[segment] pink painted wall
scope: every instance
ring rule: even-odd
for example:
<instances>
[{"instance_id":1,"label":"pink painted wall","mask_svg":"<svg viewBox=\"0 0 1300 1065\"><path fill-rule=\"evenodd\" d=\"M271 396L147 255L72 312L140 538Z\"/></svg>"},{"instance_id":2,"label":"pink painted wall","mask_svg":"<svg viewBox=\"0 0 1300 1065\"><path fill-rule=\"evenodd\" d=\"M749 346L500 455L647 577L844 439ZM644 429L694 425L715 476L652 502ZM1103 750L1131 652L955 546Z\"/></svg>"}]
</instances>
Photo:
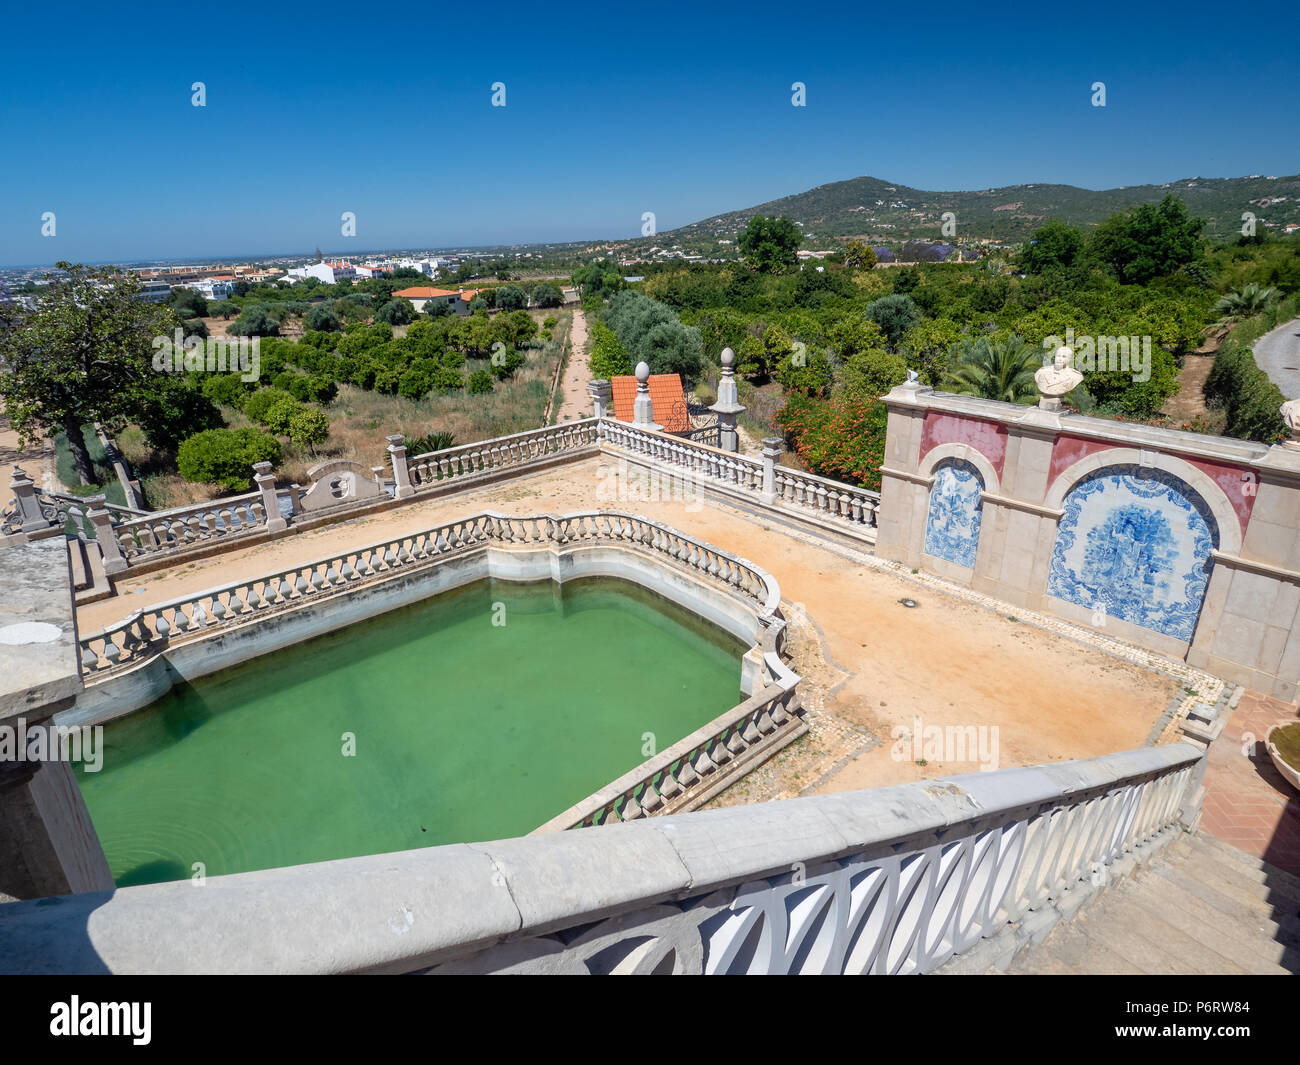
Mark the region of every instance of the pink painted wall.
<instances>
[{"instance_id":1,"label":"pink painted wall","mask_svg":"<svg viewBox=\"0 0 1300 1065\"><path fill-rule=\"evenodd\" d=\"M980 452L991 464L1001 479L1006 453L1008 430L1004 424L975 418L944 414L931 410L926 413L923 425L920 452L921 460L938 445L949 443L963 443Z\"/></svg>"},{"instance_id":2,"label":"pink painted wall","mask_svg":"<svg viewBox=\"0 0 1300 1065\"><path fill-rule=\"evenodd\" d=\"M1258 479L1254 472L1245 468L1184 455L1178 456L1201 471L1220 487L1237 516L1244 536L1254 502ZM1048 480L1049 490L1061 473L1080 460L1099 451L1112 449L1116 446L1108 442L1063 435L1055 440Z\"/></svg>"}]
</instances>

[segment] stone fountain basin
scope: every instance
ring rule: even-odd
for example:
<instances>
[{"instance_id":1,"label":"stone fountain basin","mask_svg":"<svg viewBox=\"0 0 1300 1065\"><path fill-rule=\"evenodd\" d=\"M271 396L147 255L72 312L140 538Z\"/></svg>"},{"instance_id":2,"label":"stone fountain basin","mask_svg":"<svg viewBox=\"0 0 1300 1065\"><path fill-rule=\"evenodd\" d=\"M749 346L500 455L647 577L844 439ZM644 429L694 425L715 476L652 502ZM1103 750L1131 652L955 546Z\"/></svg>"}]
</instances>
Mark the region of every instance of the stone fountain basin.
<instances>
[{"instance_id":1,"label":"stone fountain basin","mask_svg":"<svg viewBox=\"0 0 1300 1065\"><path fill-rule=\"evenodd\" d=\"M1283 777L1296 789L1300 791L1300 768L1292 765L1285 761L1274 742L1274 734L1284 728L1297 725L1293 722L1273 725L1266 735L1265 741L1268 752L1274 764Z\"/></svg>"}]
</instances>

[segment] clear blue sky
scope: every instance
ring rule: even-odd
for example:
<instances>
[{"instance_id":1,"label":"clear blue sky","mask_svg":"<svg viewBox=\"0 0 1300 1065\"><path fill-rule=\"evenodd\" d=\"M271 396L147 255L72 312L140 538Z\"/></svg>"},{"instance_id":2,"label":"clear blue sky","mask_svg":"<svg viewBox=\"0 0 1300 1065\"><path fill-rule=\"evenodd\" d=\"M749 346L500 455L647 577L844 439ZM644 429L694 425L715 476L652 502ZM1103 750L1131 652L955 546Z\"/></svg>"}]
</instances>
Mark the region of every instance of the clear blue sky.
<instances>
[{"instance_id":1,"label":"clear blue sky","mask_svg":"<svg viewBox=\"0 0 1300 1065\"><path fill-rule=\"evenodd\" d=\"M848 177L870 175L925 189L968 189L1047 181L1099 188L1204 176L1297 173L1300 164L1300 5L1083 4L797 3L612 3L599 8L533 0L523 4L29 4L6 15L0 40L0 125L7 163L0 170L0 265L229 255L568 240L639 235L643 211L655 211L659 231ZM356 212L357 237L340 237L341 212ZM1106 82L1108 107L1090 106L1091 84ZM790 106L794 81L807 83L807 108ZM44 211L56 212L57 236L39 235ZM505 82L507 107L491 107L491 84ZM190 106L194 81L206 83L207 107Z\"/></svg>"}]
</instances>

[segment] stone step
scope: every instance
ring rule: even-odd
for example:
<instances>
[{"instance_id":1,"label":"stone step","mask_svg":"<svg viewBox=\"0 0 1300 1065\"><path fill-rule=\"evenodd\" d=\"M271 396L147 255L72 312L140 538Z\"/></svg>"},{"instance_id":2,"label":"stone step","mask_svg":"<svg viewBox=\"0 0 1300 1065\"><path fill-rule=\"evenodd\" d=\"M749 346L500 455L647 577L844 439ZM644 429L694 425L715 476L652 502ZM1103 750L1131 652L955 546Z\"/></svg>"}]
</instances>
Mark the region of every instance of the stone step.
<instances>
[{"instance_id":1,"label":"stone step","mask_svg":"<svg viewBox=\"0 0 1300 1065\"><path fill-rule=\"evenodd\" d=\"M1201 869L1170 861L1151 867L1150 874L1170 881L1227 917L1247 928L1294 949L1300 949L1300 921L1285 919L1279 922L1273 919L1271 907L1252 896L1236 892L1231 884L1226 884Z\"/></svg>"},{"instance_id":2,"label":"stone step","mask_svg":"<svg viewBox=\"0 0 1300 1065\"><path fill-rule=\"evenodd\" d=\"M1255 900L1264 916L1280 921L1290 918L1300 921L1300 901L1291 896L1288 891L1255 878L1256 871L1247 868L1218 852L1191 841L1184 840L1169 848L1167 860L1171 866L1196 870L1196 874L1212 886L1223 885L1231 889L1227 894L1237 894Z\"/></svg>"},{"instance_id":3,"label":"stone step","mask_svg":"<svg viewBox=\"0 0 1300 1065\"><path fill-rule=\"evenodd\" d=\"M1295 899L1300 907L1300 877L1204 833L1199 833L1191 839L1195 847L1215 856L1229 864L1239 866L1246 876L1269 886L1272 891L1278 895Z\"/></svg>"},{"instance_id":4,"label":"stone step","mask_svg":"<svg viewBox=\"0 0 1300 1065\"><path fill-rule=\"evenodd\" d=\"M1120 887L1134 904L1197 940L1247 973L1262 975L1286 975L1291 971L1280 964L1288 952L1288 948L1260 932L1249 923L1235 921L1167 879L1145 873Z\"/></svg>"},{"instance_id":5,"label":"stone step","mask_svg":"<svg viewBox=\"0 0 1300 1065\"><path fill-rule=\"evenodd\" d=\"M1146 970L1136 970L1130 962L1088 936L1072 922L1064 922L1053 930L1041 945L1020 950L1006 972L1010 975L1123 975Z\"/></svg>"},{"instance_id":6,"label":"stone step","mask_svg":"<svg viewBox=\"0 0 1300 1065\"><path fill-rule=\"evenodd\" d=\"M1083 912L1077 920L1077 927L1090 939L1124 959L1132 966L1130 971L1170 975L1226 974L1245 974L1246 970L1129 898L1123 888L1117 885L1110 890L1113 896L1102 905Z\"/></svg>"}]
</instances>

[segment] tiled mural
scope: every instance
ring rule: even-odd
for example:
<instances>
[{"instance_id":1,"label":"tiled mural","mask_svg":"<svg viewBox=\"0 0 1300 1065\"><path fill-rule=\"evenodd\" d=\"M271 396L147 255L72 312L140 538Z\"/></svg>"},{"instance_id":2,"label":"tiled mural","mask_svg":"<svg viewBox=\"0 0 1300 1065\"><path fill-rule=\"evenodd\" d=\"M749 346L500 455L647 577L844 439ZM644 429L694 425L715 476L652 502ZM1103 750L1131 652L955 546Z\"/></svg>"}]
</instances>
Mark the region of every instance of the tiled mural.
<instances>
[{"instance_id":1,"label":"tiled mural","mask_svg":"<svg viewBox=\"0 0 1300 1065\"><path fill-rule=\"evenodd\" d=\"M953 459L940 462L935 469L930 495L924 550L927 554L967 568L974 568L981 523L983 480L975 468L967 462Z\"/></svg>"},{"instance_id":2,"label":"tiled mural","mask_svg":"<svg viewBox=\"0 0 1300 1065\"><path fill-rule=\"evenodd\" d=\"M1065 498L1046 590L1050 595L1181 640L1191 640L1208 580L1210 551L1218 542L1218 529L1202 498L1180 479L1163 471L1125 465L1101 469L1074 486Z\"/></svg>"}]
</instances>

